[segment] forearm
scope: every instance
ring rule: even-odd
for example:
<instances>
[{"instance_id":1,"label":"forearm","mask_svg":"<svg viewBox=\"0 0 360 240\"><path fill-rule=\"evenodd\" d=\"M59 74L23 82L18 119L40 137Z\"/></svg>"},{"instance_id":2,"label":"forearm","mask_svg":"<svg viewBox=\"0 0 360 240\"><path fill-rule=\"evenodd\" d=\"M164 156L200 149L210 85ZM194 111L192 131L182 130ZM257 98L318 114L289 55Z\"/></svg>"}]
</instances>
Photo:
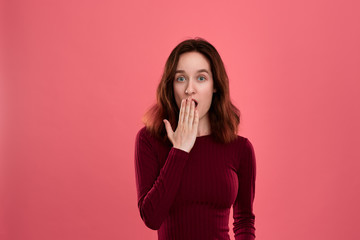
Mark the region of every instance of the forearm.
<instances>
[{"instance_id":1,"label":"forearm","mask_svg":"<svg viewBox=\"0 0 360 240\"><path fill-rule=\"evenodd\" d=\"M150 190L147 191L140 194L140 199L138 203L140 214L145 224L150 228L155 230L160 228L162 223L168 214L170 208L174 200L180 185L182 174L186 164L188 158L188 154L184 151L178 149L172 148L170 151L166 161L164 165L160 171L159 175L153 184Z\"/></svg>"}]
</instances>

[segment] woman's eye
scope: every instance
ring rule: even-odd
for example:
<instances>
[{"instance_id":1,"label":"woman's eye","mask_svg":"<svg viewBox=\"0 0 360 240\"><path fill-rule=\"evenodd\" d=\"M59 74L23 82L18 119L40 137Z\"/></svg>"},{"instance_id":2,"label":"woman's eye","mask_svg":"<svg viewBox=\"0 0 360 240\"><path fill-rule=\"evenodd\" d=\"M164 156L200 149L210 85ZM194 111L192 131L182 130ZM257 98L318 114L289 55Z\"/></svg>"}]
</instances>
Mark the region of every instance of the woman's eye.
<instances>
[{"instance_id":1,"label":"woman's eye","mask_svg":"<svg viewBox=\"0 0 360 240\"><path fill-rule=\"evenodd\" d=\"M206 78L202 76L201 77L200 75L199 80L203 81L207 79Z\"/></svg>"},{"instance_id":2,"label":"woman's eye","mask_svg":"<svg viewBox=\"0 0 360 240\"><path fill-rule=\"evenodd\" d=\"M178 77L177 80L178 81L184 81L185 79L185 78L181 76L182 77Z\"/></svg>"}]
</instances>

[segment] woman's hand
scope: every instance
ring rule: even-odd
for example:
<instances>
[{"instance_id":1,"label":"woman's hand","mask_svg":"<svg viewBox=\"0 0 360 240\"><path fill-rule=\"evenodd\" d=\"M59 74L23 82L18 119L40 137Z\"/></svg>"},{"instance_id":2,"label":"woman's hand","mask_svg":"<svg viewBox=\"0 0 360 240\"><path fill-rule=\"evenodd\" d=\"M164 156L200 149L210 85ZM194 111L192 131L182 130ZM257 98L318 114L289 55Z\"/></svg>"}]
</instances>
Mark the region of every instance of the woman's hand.
<instances>
[{"instance_id":1,"label":"woman's hand","mask_svg":"<svg viewBox=\"0 0 360 240\"><path fill-rule=\"evenodd\" d=\"M195 142L198 128L199 121L199 117L197 109L195 109L195 104L191 97L181 100L181 106L179 115L179 119L176 131L174 133L171 126L169 121L164 119L165 126L169 140L172 142L174 148L177 148L185 151L189 153L193 146Z\"/></svg>"}]
</instances>

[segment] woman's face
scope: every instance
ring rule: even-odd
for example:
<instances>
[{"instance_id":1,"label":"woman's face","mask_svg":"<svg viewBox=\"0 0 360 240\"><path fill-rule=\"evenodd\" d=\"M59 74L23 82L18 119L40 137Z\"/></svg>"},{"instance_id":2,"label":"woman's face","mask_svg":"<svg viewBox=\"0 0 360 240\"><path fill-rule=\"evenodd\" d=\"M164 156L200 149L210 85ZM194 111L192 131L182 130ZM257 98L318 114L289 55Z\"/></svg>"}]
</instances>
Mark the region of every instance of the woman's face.
<instances>
[{"instance_id":1,"label":"woman's face","mask_svg":"<svg viewBox=\"0 0 360 240\"><path fill-rule=\"evenodd\" d=\"M213 78L209 61L208 62L207 58L198 52L187 52L180 55L178 63L176 70L175 78L173 82L174 93L177 106L180 108L182 99L185 99L190 96L197 102L197 107L199 114L199 120L206 116L211 105L213 93L217 91L213 87Z\"/></svg>"}]
</instances>

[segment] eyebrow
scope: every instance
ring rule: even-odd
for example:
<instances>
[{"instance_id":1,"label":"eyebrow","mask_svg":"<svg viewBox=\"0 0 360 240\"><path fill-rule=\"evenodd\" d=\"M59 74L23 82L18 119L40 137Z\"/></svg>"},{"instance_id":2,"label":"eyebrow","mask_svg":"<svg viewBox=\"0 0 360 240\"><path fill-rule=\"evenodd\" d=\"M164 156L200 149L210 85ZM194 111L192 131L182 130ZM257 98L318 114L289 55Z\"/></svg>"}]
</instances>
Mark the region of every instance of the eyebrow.
<instances>
[{"instance_id":1,"label":"eyebrow","mask_svg":"<svg viewBox=\"0 0 360 240\"><path fill-rule=\"evenodd\" d=\"M198 73L201 72L205 72L209 74L209 71L206 69L200 69L196 72ZM185 71L183 70L176 70L175 74L176 73L185 73Z\"/></svg>"}]
</instances>

